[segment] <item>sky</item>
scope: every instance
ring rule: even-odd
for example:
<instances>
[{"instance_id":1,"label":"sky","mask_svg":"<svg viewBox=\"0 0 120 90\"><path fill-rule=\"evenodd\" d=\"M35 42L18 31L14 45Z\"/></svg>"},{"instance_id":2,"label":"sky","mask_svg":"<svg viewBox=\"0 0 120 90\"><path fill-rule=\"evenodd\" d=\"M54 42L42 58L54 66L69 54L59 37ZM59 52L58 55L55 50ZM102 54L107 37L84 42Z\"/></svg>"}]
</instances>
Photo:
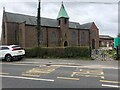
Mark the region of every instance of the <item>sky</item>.
<instances>
[{"instance_id":1,"label":"sky","mask_svg":"<svg viewBox=\"0 0 120 90\"><path fill-rule=\"evenodd\" d=\"M71 21L76 22L80 22L78 23L82 24L90 22L95 22L95 23L99 30L99 34L102 35L109 35L113 37L116 37L118 33L118 1L120 0L41 0L41 16L44 17L49 18L56 19L61 6L61 2L63 1L63 3L68 14L70 18L68 19ZM27 15L36 16L37 16L37 14L38 0L0 0L0 34L1 36L2 27L2 23L3 7L5 7L5 11L8 12L23 14Z\"/></svg>"}]
</instances>

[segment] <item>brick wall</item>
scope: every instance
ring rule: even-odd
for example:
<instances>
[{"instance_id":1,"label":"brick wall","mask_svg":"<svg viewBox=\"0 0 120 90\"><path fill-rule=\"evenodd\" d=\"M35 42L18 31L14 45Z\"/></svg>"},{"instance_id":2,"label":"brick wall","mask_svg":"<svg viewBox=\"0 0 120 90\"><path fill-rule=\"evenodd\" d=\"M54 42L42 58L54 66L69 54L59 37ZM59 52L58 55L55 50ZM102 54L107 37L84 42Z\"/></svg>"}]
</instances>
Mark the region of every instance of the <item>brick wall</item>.
<instances>
[{"instance_id":1,"label":"brick wall","mask_svg":"<svg viewBox=\"0 0 120 90\"><path fill-rule=\"evenodd\" d=\"M65 18L61 18L59 19L60 21L60 46L64 47L65 42L67 42L67 46L71 45L70 44L70 34L68 26L69 28L69 19L66 19L66 24L65 22Z\"/></svg>"},{"instance_id":2,"label":"brick wall","mask_svg":"<svg viewBox=\"0 0 120 90\"><path fill-rule=\"evenodd\" d=\"M77 46L81 46L81 35L83 31L85 34L85 45L83 46L89 46L89 43L92 47L92 39L96 40L95 41L95 47L96 49L99 48L99 31L95 24L93 24L90 30L90 34L93 32L94 32L94 36L90 35L90 37L89 39L89 30L83 30L69 29L68 26L69 24L68 23L64 24L64 20L62 17L60 27L57 28L49 27L42 26L41 29L42 37L42 41L41 45L44 47L49 47L64 46L64 42L67 41L68 45L68 46L72 46L76 45ZM35 26L30 25L26 25L24 21L23 23L17 24L19 23L6 23L5 34L6 40L2 40L8 44L18 44L22 47L28 48L32 47L36 47L37 45L37 31ZM52 42L52 32L55 32L56 36L56 42ZM72 32L75 32L76 33L76 37L74 39L72 36ZM17 36L15 36L16 34L14 33L17 33ZM74 41L74 43L71 42ZM15 38L16 37L18 38Z\"/></svg>"},{"instance_id":3,"label":"brick wall","mask_svg":"<svg viewBox=\"0 0 120 90\"><path fill-rule=\"evenodd\" d=\"M86 33L85 34L85 46L89 46L89 31L87 30L79 30L79 45L82 46L82 39L81 35L82 37L82 32Z\"/></svg>"},{"instance_id":4,"label":"brick wall","mask_svg":"<svg viewBox=\"0 0 120 90\"><path fill-rule=\"evenodd\" d=\"M100 45L99 43L100 47L107 47L107 44L109 44L109 47L113 47L113 45L114 39L110 39L100 38Z\"/></svg>"},{"instance_id":5,"label":"brick wall","mask_svg":"<svg viewBox=\"0 0 120 90\"><path fill-rule=\"evenodd\" d=\"M25 28L25 47L36 47L37 45L37 31L35 27L36 26L32 26L28 25L30 26L26 25Z\"/></svg>"},{"instance_id":6,"label":"brick wall","mask_svg":"<svg viewBox=\"0 0 120 90\"><path fill-rule=\"evenodd\" d=\"M99 47L99 31L95 24L93 22L93 24L90 29L90 37L91 43L90 41L91 44L91 48L92 46L92 39L94 39L95 43L95 49L98 49ZM91 35L94 34L93 36Z\"/></svg>"},{"instance_id":7,"label":"brick wall","mask_svg":"<svg viewBox=\"0 0 120 90\"><path fill-rule=\"evenodd\" d=\"M78 30L73 29L69 29L70 35L70 46L78 46ZM76 35L75 36L75 34L76 34Z\"/></svg>"},{"instance_id":8,"label":"brick wall","mask_svg":"<svg viewBox=\"0 0 120 90\"><path fill-rule=\"evenodd\" d=\"M25 44L25 22L21 23L19 25L19 32L18 30L19 36L19 44L20 46L25 48L26 47Z\"/></svg>"},{"instance_id":9,"label":"brick wall","mask_svg":"<svg viewBox=\"0 0 120 90\"><path fill-rule=\"evenodd\" d=\"M19 29L18 27L20 26L16 23L6 23L7 28L5 30L6 34L5 32L6 36L5 34L6 42L4 43L8 45L13 44L17 44L17 36L15 36Z\"/></svg>"}]
</instances>

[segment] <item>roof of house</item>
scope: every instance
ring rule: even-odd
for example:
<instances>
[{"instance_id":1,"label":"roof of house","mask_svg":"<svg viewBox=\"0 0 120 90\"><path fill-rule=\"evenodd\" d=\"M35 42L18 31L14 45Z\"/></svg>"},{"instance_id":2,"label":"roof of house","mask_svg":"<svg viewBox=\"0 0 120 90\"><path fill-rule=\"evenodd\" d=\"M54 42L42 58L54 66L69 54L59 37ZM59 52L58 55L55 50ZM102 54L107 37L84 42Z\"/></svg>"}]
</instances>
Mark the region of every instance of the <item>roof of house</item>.
<instances>
[{"instance_id":1,"label":"roof of house","mask_svg":"<svg viewBox=\"0 0 120 90\"><path fill-rule=\"evenodd\" d=\"M99 35L99 38L102 39L102 38L107 39L114 39L114 38L108 35Z\"/></svg>"},{"instance_id":2,"label":"roof of house","mask_svg":"<svg viewBox=\"0 0 120 90\"><path fill-rule=\"evenodd\" d=\"M6 20L8 22L23 23L24 22L29 25L37 25L37 21L36 23L37 19L35 16L34 16L19 14L7 12L5 12ZM53 19L41 17L41 26L55 27L59 27L58 24L58 23L57 19ZM93 23L88 23L80 25L78 22L69 22L69 28L80 29L90 29L90 28L92 24Z\"/></svg>"},{"instance_id":3,"label":"roof of house","mask_svg":"<svg viewBox=\"0 0 120 90\"><path fill-rule=\"evenodd\" d=\"M69 17L64 7L63 3L62 3L59 13L57 19L62 17L66 18L70 18Z\"/></svg>"},{"instance_id":4,"label":"roof of house","mask_svg":"<svg viewBox=\"0 0 120 90\"><path fill-rule=\"evenodd\" d=\"M90 29L92 25L94 22L89 22L91 23L87 23L80 25L81 30L82 29Z\"/></svg>"}]
</instances>

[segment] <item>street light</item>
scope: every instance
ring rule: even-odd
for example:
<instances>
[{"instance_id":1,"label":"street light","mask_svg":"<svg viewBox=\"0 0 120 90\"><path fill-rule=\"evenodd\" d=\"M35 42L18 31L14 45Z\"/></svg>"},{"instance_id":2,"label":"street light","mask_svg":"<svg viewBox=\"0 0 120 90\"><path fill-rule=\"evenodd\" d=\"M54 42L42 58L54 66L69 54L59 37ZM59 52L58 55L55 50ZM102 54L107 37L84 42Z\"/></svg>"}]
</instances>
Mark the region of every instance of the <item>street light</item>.
<instances>
[{"instance_id":1,"label":"street light","mask_svg":"<svg viewBox=\"0 0 120 90\"><path fill-rule=\"evenodd\" d=\"M41 5L41 0L39 0L38 8L37 17L37 33L38 45L39 47L41 44L41 17L40 13L41 9L40 6L41 8L40 3Z\"/></svg>"}]
</instances>

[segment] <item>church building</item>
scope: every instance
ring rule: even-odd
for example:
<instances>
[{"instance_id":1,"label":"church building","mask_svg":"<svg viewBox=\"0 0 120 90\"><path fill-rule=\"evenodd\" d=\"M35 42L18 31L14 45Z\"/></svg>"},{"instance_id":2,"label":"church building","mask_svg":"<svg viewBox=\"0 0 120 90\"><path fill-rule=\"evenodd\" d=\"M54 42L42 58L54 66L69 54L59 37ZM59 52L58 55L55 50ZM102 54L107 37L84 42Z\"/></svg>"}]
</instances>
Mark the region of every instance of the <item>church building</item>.
<instances>
[{"instance_id":1,"label":"church building","mask_svg":"<svg viewBox=\"0 0 120 90\"><path fill-rule=\"evenodd\" d=\"M92 48L93 49L98 49L99 47L99 30L95 24L94 22L87 23L85 24L81 24L77 22L73 22L69 21L69 17L70 18L67 13L63 4L63 2L60 9L60 10L56 19L47 18L41 17L40 41L40 45L43 47L58 47L77 46L87 46ZM8 12L7 13L4 9L3 11L2 30L2 32L1 41L3 45L8 45L15 44L19 45L24 48L28 48L35 47L38 45L37 36L37 28L36 30L37 22L37 18L34 16L32 16L20 14Z\"/></svg>"}]
</instances>

